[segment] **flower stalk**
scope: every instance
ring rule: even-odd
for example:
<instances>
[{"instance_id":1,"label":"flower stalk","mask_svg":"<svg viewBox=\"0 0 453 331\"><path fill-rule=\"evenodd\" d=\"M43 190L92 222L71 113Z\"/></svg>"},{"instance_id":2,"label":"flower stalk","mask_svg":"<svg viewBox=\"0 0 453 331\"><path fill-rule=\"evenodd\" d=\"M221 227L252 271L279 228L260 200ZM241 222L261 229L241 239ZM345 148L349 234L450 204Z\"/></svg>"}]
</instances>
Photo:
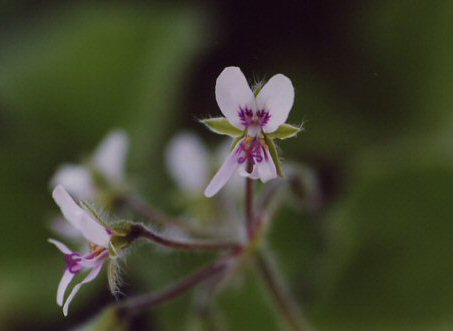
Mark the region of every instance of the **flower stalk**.
<instances>
[{"instance_id":1,"label":"flower stalk","mask_svg":"<svg viewBox=\"0 0 453 331\"><path fill-rule=\"evenodd\" d=\"M127 207L132 211L138 215L144 217L148 221L154 224L159 224L160 226L178 229L183 231L186 234L192 237L212 237L212 234L207 231L203 231L202 229L198 229L188 225L182 220L173 217L155 208L144 201L139 197L132 195L128 195L124 194L119 198L119 202Z\"/></svg>"},{"instance_id":2,"label":"flower stalk","mask_svg":"<svg viewBox=\"0 0 453 331\"><path fill-rule=\"evenodd\" d=\"M133 230L137 238L143 238L166 247L174 249L186 250L199 251L229 251L227 250L235 251L239 251L243 248L239 243L225 242L219 242L207 240L199 241L180 241L163 236L157 233L143 225L139 224L133 224Z\"/></svg>"},{"instance_id":3,"label":"flower stalk","mask_svg":"<svg viewBox=\"0 0 453 331\"><path fill-rule=\"evenodd\" d=\"M278 311L286 322L291 331L308 331L310 330L302 316L297 305L285 286L275 263L268 254L262 250L260 250L255 252L256 269L260 275L266 288L270 293L273 304L275 305Z\"/></svg>"},{"instance_id":4,"label":"flower stalk","mask_svg":"<svg viewBox=\"0 0 453 331\"><path fill-rule=\"evenodd\" d=\"M246 224L247 236L249 240L252 240L254 231L255 224L254 223L254 200L255 184L253 180L249 178L246 178L246 189L245 202Z\"/></svg>"}]
</instances>

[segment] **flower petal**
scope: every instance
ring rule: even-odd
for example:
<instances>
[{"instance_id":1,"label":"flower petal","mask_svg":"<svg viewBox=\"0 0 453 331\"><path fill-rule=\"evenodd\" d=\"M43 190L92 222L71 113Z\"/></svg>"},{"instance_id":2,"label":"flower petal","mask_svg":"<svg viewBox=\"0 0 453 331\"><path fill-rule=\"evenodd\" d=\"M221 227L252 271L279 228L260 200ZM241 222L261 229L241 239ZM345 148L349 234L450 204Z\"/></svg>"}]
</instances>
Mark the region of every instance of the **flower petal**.
<instances>
[{"instance_id":1,"label":"flower petal","mask_svg":"<svg viewBox=\"0 0 453 331\"><path fill-rule=\"evenodd\" d=\"M74 278L75 274L66 269L62 277L58 286L57 295L57 303L60 307L61 306L63 305L64 295L66 291L66 290L73 278Z\"/></svg>"},{"instance_id":2,"label":"flower petal","mask_svg":"<svg viewBox=\"0 0 453 331\"><path fill-rule=\"evenodd\" d=\"M269 150L265 150L266 156L263 160L263 161L255 164L254 171L256 170L257 175L261 180L263 183L275 178L278 177L276 167L273 160L268 151Z\"/></svg>"},{"instance_id":3,"label":"flower petal","mask_svg":"<svg viewBox=\"0 0 453 331\"><path fill-rule=\"evenodd\" d=\"M244 127L238 114L241 108L247 108L253 111L255 110L255 97L244 75L238 67L227 67L222 72L217 79L215 88L216 100L220 109L225 117L235 126L243 130Z\"/></svg>"},{"instance_id":4,"label":"flower petal","mask_svg":"<svg viewBox=\"0 0 453 331\"><path fill-rule=\"evenodd\" d=\"M249 178L255 180L259 178L257 171L255 166L252 167L252 171L249 173L247 170L247 162L243 162L245 163L241 164L238 170L238 174L242 177Z\"/></svg>"},{"instance_id":5,"label":"flower petal","mask_svg":"<svg viewBox=\"0 0 453 331\"><path fill-rule=\"evenodd\" d=\"M267 110L271 116L269 120L263 128L263 132L274 132L279 126L285 122L292 107L294 102L294 88L289 78L281 74L276 74L263 87L256 98L257 110Z\"/></svg>"},{"instance_id":6,"label":"flower petal","mask_svg":"<svg viewBox=\"0 0 453 331\"><path fill-rule=\"evenodd\" d=\"M92 178L91 174L88 168L84 166L78 165L67 164L59 167L50 182L52 189L58 185L62 185L72 194L80 199L85 200L91 200L95 196L96 190Z\"/></svg>"},{"instance_id":7,"label":"flower petal","mask_svg":"<svg viewBox=\"0 0 453 331\"><path fill-rule=\"evenodd\" d=\"M230 152L230 153L221 167L211 181L205 190L204 193L206 197L211 197L217 193L227 182L234 173L240 164L239 165L238 158L238 147Z\"/></svg>"},{"instance_id":8,"label":"flower petal","mask_svg":"<svg viewBox=\"0 0 453 331\"><path fill-rule=\"evenodd\" d=\"M207 149L201 140L196 135L186 132L178 135L172 139L166 152L166 162L170 174L181 189L187 192L200 195L208 180L209 168L209 157Z\"/></svg>"},{"instance_id":9,"label":"flower petal","mask_svg":"<svg viewBox=\"0 0 453 331\"><path fill-rule=\"evenodd\" d=\"M96 168L109 180L115 183L121 182L124 178L125 166L127 154L129 146L129 140L127 134L122 130L115 130L106 136L97 149L92 160Z\"/></svg>"},{"instance_id":10,"label":"flower petal","mask_svg":"<svg viewBox=\"0 0 453 331\"><path fill-rule=\"evenodd\" d=\"M240 201L244 194L244 180L238 173L234 173L230 178L224 188L227 193L230 197L233 197ZM226 158L230 154L232 147L231 142L225 140L217 149L215 155L215 163L220 165ZM238 169L239 170L242 165L240 165Z\"/></svg>"},{"instance_id":11,"label":"flower petal","mask_svg":"<svg viewBox=\"0 0 453 331\"><path fill-rule=\"evenodd\" d=\"M103 263L100 263L94 268L89 272L85 279L78 284L74 286L63 307L63 313L66 317L68 313L68 309L71 302L80 289L82 285L83 285L92 281L97 277L101 269L102 269Z\"/></svg>"},{"instance_id":12,"label":"flower petal","mask_svg":"<svg viewBox=\"0 0 453 331\"><path fill-rule=\"evenodd\" d=\"M55 201L60 208L65 218L77 229L78 229L87 240L107 249L110 238L106 228L97 222L88 212L77 205L70 195L66 191L63 186L59 185L53 190L53 197Z\"/></svg>"},{"instance_id":13,"label":"flower petal","mask_svg":"<svg viewBox=\"0 0 453 331\"><path fill-rule=\"evenodd\" d=\"M80 256L80 260L79 264L83 267L88 269L92 269L93 268L100 263L101 263L101 260L107 260L109 257L109 252L110 251L106 250L105 251L99 254L94 257L90 256ZM92 254L87 254L90 255Z\"/></svg>"},{"instance_id":14,"label":"flower petal","mask_svg":"<svg viewBox=\"0 0 453 331\"><path fill-rule=\"evenodd\" d=\"M53 244L64 254L71 254L74 252L71 250L64 244L63 243L53 239L48 239L48 243L49 242Z\"/></svg>"}]
</instances>

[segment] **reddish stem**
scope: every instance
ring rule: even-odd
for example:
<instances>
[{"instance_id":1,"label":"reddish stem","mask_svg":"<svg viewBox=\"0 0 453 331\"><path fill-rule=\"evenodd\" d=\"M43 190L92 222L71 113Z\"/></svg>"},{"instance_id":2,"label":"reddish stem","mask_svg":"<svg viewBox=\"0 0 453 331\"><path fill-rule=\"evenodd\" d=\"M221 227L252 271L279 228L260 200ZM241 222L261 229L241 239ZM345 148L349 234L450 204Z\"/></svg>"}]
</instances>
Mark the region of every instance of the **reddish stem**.
<instances>
[{"instance_id":1,"label":"reddish stem","mask_svg":"<svg viewBox=\"0 0 453 331\"><path fill-rule=\"evenodd\" d=\"M253 205L255 188L254 180L247 177L246 180L246 197L245 206L246 226L248 239L251 240L253 236L254 229L254 209ZM248 160L247 167L247 171L250 173L252 170L253 164Z\"/></svg>"},{"instance_id":2,"label":"reddish stem","mask_svg":"<svg viewBox=\"0 0 453 331\"><path fill-rule=\"evenodd\" d=\"M232 254L196 272L190 276L169 287L168 288L158 292L154 292L135 297L118 304L117 308L121 315L128 317L160 304L180 295L202 282L215 275L227 270L232 259L236 258L237 254Z\"/></svg>"},{"instance_id":3,"label":"reddish stem","mask_svg":"<svg viewBox=\"0 0 453 331\"><path fill-rule=\"evenodd\" d=\"M134 229L136 237L139 238L139 237L144 238L161 245L167 247L175 249L192 250L199 250L212 251L227 250L238 251L242 249L241 245L237 243L227 242L203 241L180 241L163 236L140 224L134 224Z\"/></svg>"}]
</instances>

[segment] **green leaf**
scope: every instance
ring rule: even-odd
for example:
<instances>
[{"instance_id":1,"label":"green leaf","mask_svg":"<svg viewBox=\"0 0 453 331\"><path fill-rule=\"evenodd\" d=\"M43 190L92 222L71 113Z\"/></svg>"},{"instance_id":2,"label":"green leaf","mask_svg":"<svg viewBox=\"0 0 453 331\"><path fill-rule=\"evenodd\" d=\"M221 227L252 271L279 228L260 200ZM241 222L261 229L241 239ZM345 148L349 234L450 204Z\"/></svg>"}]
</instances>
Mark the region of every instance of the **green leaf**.
<instances>
[{"instance_id":1,"label":"green leaf","mask_svg":"<svg viewBox=\"0 0 453 331\"><path fill-rule=\"evenodd\" d=\"M212 118L201 120L201 122L205 125L212 131L219 134L228 135L234 137L241 136L243 133L243 131L237 128L230 123L226 118L221 117L219 118Z\"/></svg>"},{"instance_id":2,"label":"green leaf","mask_svg":"<svg viewBox=\"0 0 453 331\"><path fill-rule=\"evenodd\" d=\"M288 124L283 124L279 126L277 130L273 132L268 134L269 137L273 139L285 139L295 137L301 130L302 132L302 127L295 126Z\"/></svg>"},{"instance_id":3,"label":"green leaf","mask_svg":"<svg viewBox=\"0 0 453 331\"><path fill-rule=\"evenodd\" d=\"M280 176L282 176L282 167L278 154L277 148L272 138L267 135L264 135L264 138L266 143L269 148L269 151L272 158L276 167L277 173Z\"/></svg>"}]
</instances>

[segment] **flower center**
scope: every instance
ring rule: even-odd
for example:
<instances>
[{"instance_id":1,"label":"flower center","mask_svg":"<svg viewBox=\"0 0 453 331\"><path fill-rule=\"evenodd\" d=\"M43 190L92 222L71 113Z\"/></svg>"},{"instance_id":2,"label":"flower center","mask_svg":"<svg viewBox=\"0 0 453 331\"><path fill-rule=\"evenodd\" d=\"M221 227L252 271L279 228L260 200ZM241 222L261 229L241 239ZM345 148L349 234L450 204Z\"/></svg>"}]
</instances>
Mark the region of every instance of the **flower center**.
<instances>
[{"instance_id":1,"label":"flower center","mask_svg":"<svg viewBox=\"0 0 453 331\"><path fill-rule=\"evenodd\" d=\"M270 113L268 111L264 110L259 110L254 113L251 109L247 108L240 108L238 114L242 125L247 129L251 127L259 128L260 129L264 127L269 121L271 117Z\"/></svg>"},{"instance_id":2,"label":"flower center","mask_svg":"<svg viewBox=\"0 0 453 331\"><path fill-rule=\"evenodd\" d=\"M103 247L90 243L90 253L83 257L80 253L74 252L76 253L66 254L64 257L68 267L68 269L71 273L76 274L80 272L84 268L83 261L84 259L86 265L87 260L93 260L97 259L101 255L107 253L107 250Z\"/></svg>"},{"instance_id":3,"label":"flower center","mask_svg":"<svg viewBox=\"0 0 453 331\"><path fill-rule=\"evenodd\" d=\"M266 152L267 147L263 139L252 137L248 137L240 143L238 148L235 154L239 155L238 160L238 164L242 164L247 161L251 164L260 163L264 160L263 159L267 160L268 156Z\"/></svg>"}]
</instances>

